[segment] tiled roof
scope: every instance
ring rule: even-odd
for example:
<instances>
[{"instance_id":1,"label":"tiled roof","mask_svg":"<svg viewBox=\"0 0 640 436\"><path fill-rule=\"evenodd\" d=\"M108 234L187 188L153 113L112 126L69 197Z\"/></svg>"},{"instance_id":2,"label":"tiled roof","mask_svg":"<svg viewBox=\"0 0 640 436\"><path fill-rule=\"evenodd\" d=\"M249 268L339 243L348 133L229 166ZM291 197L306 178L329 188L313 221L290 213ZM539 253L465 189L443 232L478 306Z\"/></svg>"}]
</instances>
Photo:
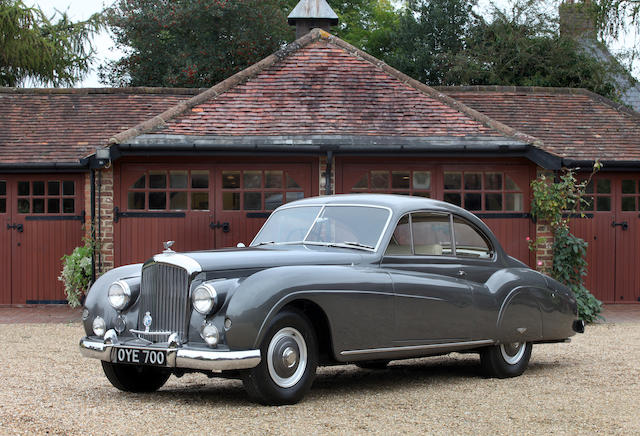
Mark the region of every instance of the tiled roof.
<instances>
[{"instance_id":1,"label":"tiled roof","mask_svg":"<svg viewBox=\"0 0 640 436\"><path fill-rule=\"evenodd\" d=\"M196 89L126 88L118 89L28 89L0 88L0 164L78 164L78 160L94 152L96 148L105 145L110 137L156 115L201 91Z\"/></svg>"},{"instance_id":2,"label":"tiled roof","mask_svg":"<svg viewBox=\"0 0 640 436\"><path fill-rule=\"evenodd\" d=\"M535 140L495 121L414 80L326 32L316 29L286 48L228 79L188 102L161 115L155 120L112 138L114 143L124 143L142 134L154 134L188 136L355 135L431 137L506 137L532 144Z\"/></svg>"},{"instance_id":3,"label":"tiled roof","mask_svg":"<svg viewBox=\"0 0 640 436\"><path fill-rule=\"evenodd\" d=\"M445 87L437 89L492 118L538 138L543 141L542 148L551 153L565 158L577 160L628 161L640 161L640 114L630 110L600 96L581 89L500 87L492 86L481 86L477 87Z\"/></svg>"}]
</instances>

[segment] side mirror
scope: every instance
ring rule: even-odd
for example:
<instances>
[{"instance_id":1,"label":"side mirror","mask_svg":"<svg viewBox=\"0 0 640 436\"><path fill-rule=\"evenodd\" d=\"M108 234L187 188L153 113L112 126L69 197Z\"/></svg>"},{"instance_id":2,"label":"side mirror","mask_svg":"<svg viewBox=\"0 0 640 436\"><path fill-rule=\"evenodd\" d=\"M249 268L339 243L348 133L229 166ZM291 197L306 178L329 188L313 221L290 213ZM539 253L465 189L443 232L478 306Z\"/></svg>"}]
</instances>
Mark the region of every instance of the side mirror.
<instances>
[{"instance_id":1,"label":"side mirror","mask_svg":"<svg viewBox=\"0 0 640 436\"><path fill-rule=\"evenodd\" d=\"M238 248L244 248L246 247L244 243L240 242L235 246Z\"/></svg>"}]
</instances>

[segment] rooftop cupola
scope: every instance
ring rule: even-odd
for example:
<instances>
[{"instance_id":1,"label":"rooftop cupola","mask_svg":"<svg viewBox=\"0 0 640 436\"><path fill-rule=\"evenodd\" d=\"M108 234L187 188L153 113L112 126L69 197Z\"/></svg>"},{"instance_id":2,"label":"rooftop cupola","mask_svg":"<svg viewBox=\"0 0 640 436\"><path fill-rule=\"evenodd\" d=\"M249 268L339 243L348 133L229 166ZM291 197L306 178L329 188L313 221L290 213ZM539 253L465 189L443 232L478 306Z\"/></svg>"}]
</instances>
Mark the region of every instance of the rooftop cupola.
<instances>
[{"instance_id":1,"label":"rooftop cupola","mask_svg":"<svg viewBox=\"0 0 640 436\"><path fill-rule=\"evenodd\" d=\"M296 39L301 37L308 33L312 28L319 28L328 31L330 30L330 26L338 24L338 16L328 4L325 0L300 0L288 17L288 24L296 26Z\"/></svg>"}]
</instances>

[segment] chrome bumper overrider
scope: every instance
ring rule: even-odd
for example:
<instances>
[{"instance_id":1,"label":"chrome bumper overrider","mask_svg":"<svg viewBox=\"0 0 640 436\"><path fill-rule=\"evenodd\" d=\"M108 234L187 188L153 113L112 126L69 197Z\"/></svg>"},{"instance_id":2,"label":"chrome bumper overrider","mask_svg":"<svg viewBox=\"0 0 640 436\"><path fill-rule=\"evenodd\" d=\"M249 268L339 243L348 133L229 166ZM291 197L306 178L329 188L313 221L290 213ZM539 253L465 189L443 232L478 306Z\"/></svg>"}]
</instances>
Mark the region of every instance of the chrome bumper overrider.
<instances>
[{"instance_id":1,"label":"chrome bumper overrider","mask_svg":"<svg viewBox=\"0 0 640 436\"><path fill-rule=\"evenodd\" d=\"M220 371L227 370L248 369L257 366L261 361L260 350L231 351L209 350L198 348L191 348L184 346L177 346L161 347L153 346L148 348L154 350L162 350L167 352L167 362L166 367L184 368L200 370ZM81 354L85 357L94 358L109 362L115 361L115 355L113 351L119 348L147 348L138 344L117 343L84 337L79 344Z\"/></svg>"}]
</instances>

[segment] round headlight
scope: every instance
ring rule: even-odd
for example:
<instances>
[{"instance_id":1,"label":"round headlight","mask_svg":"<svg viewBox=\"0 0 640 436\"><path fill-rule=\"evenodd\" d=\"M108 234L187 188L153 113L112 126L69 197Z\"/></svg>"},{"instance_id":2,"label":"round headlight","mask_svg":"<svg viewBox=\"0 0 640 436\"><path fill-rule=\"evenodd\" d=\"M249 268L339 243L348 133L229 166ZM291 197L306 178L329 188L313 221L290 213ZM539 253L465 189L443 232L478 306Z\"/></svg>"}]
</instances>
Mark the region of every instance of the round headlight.
<instances>
[{"instance_id":1,"label":"round headlight","mask_svg":"<svg viewBox=\"0 0 640 436\"><path fill-rule=\"evenodd\" d=\"M201 336L207 344L212 347L217 345L219 338L219 333L217 328L212 324L208 323L204 324L201 330Z\"/></svg>"},{"instance_id":2,"label":"round headlight","mask_svg":"<svg viewBox=\"0 0 640 436\"><path fill-rule=\"evenodd\" d=\"M119 280L111 284L108 290L108 298L111 305L117 310L121 310L125 308L129 302L131 298L131 290L128 284L124 281Z\"/></svg>"},{"instance_id":3,"label":"round headlight","mask_svg":"<svg viewBox=\"0 0 640 436\"><path fill-rule=\"evenodd\" d=\"M209 314L215 306L217 302L217 293L213 286L205 283L200 285L193 291L192 298L193 307L200 313L204 315Z\"/></svg>"},{"instance_id":4,"label":"round headlight","mask_svg":"<svg viewBox=\"0 0 640 436\"><path fill-rule=\"evenodd\" d=\"M100 337L104 336L106 329L106 324L103 318L97 316L94 320L92 325L94 334Z\"/></svg>"}]
</instances>

